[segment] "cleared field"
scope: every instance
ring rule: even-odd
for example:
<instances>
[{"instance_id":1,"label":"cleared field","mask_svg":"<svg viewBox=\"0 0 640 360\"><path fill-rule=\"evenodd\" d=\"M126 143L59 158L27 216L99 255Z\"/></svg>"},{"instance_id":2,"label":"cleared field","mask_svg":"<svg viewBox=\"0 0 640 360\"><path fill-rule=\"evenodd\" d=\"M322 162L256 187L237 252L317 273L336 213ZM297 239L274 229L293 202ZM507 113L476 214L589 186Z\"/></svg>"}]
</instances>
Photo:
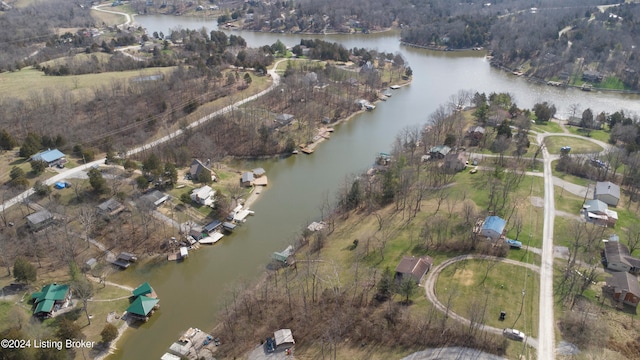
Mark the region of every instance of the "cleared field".
<instances>
[{"instance_id":1,"label":"cleared field","mask_svg":"<svg viewBox=\"0 0 640 360\"><path fill-rule=\"evenodd\" d=\"M173 71L174 67L160 68L151 68L119 72L66 76L47 76L42 72L29 67L16 72L7 72L0 75L0 97L26 99L32 91L42 91L42 89L51 89L55 92L65 89L71 91L75 96L82 97L89 93L93 88L108 84L114 80L128 80L142 76L147 76L155 74L168 74Z\"/></svg>"},{"instance_id":2,"label":"cleared field","mask_svg":"<svg viewBox=\"0 0 640 360\"><path fill-rule=\"evenodd\" d=\"M562 136L554 136L545 138L545 143L550 154L560 154L560 148L564 146L571 146L571 153L594 153L602 151L604 149L602 147L588 140L577 138Z\"/></svg>"},{"instance_id":3,"label":"cleared field","mask_svg":"<svg viewBox=\"0 0 640 360\"><path fill-rule=\"evenodd\" d=\"M523 267L493 261L477 260L468 260L454 264L444 269L440 275L436 287L436 293L440 301L444 304L450 303L450 309L460 315L467 318L475 318L491 326L499 328L516 328L531 336L537 336L538 328L538 301L539 277L538 273ZM505 321L499 321L500 311L505 311L507 315Z\"/></svg>"}]
</instances>

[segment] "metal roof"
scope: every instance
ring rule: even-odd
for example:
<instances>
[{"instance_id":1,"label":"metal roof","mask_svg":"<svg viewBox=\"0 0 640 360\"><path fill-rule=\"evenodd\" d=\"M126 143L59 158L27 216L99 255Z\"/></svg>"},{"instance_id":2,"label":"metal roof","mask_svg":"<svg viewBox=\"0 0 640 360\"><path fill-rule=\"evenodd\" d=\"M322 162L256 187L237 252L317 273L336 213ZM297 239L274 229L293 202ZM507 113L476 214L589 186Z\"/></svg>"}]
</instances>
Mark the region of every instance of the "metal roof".
<instances>
[{"instance_id":1,"label":"metal roof","mask_svg":"<svg viewBox=\"0 0 640 360\"><path fill-rule=\"evenodd\" d=\"M133 314L141 316L147 316L159 301L160 300L147 297L143 295L136 298L132 304L128 307L126 311Z\"/></svg>"},{"instance_id":2,"label":"metal roof","mask_svg":"<svg viewBox=\"0 0 640 360\"><path fill-rule=\"evenodd\" d=\"M44 161L48 163L58 160L64 157L65 155L57 149L48 149L48 150L40 152L32 156L31 159L37 161Z\"/></svg>"}]
</instances>

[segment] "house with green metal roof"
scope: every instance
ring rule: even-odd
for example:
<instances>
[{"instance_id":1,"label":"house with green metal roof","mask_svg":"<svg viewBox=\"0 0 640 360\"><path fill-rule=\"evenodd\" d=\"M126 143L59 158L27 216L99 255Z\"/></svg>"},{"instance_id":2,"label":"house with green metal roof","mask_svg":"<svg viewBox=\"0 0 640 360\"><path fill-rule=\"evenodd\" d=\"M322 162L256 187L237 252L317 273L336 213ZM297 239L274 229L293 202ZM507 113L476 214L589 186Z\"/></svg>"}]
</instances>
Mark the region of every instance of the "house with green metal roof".
<instances>
[{"instance_id":1,"label":"house with green metal roof","mask_svg":"<svg viewBox=\"0 0 640 360\"><path fill-rule=\"evenodd\" d=\"M33 303L34 307L33 315L40 317L52 317L54 312L67 305L71 299L71 293L69 285L58 285L54 283L44 286L40 292L33 293L31 299Z\"/></svg>"},{"instance_id":2,"label":"house with green metal roof","mask_svg":"<svg viewBox=\"0 0 640 360\"><path fill-rule=\"evenodd\" d=\"M135 318L143 320L147 322L149 317L159 306L159 300L147 297L148 296L141 295L136 298L126 310L128 314Z\"/></svg>"}]
</instances>

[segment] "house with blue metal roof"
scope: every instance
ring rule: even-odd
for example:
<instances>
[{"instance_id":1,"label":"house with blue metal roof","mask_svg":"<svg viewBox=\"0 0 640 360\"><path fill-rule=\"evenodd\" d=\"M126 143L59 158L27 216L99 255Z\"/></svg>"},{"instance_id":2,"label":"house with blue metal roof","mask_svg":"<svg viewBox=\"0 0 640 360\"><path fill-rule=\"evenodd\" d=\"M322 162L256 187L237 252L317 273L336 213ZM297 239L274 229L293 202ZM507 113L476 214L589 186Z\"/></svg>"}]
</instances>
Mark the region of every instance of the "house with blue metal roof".
<instances>
[{"instance_id":1,"label":"house with blue metal roof","mask_svg":"<svg viewBox=\"0 0 640 360\"><path fill-rule=\"evenodd\" d=\"M39 152L39 153L35 154L31 157L31 161L42 161L46 162L50 166L54 166L59 164L63 164L66 162L65 155L57 149L47 149L49 150Z\"/></svg>"},{"instance_id":2,"label":"house with blue metal roof","mask_svg":"<svg viewBox=\"0 0 640 360\"><path fill-rule=\"evenodd\" d=\"M488 216L485 220L480 231L480 235L484 236L492 240L496 240L500 238L503 234L505 232L506 222L505 220L497 216Z\"/></svg>"}]
</instances>

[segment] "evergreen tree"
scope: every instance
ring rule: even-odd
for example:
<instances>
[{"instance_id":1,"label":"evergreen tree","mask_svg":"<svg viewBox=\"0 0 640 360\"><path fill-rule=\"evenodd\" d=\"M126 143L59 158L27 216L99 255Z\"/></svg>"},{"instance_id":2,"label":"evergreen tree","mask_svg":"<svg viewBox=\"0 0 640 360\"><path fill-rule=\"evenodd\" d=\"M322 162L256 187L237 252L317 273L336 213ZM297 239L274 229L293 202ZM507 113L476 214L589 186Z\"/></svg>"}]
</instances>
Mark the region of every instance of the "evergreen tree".
<instances>
[{"instance_id":1,"label":"evergreen tree","mask_svg":"<svg viewBox=\"0 0 640 360\"><path fill-rule=\"evenodd\" d=\"M5 150L10 150L17 146L17 143L13 136L4 129L3 128L0 132L0 149Z\"/></svg>"},{"instance_id":2,"label":"evergreen tree","mask_svg":"<svg viewBox=\"0 0 640 360\"><path fill-rule=\"evenodd\" d=\"M35 266L28 261L23 257L18 257L15 261L13 270L16 281L23 283L31 283L36 281L37 277L37 270Z\"/></svg>"}]
</instances>

